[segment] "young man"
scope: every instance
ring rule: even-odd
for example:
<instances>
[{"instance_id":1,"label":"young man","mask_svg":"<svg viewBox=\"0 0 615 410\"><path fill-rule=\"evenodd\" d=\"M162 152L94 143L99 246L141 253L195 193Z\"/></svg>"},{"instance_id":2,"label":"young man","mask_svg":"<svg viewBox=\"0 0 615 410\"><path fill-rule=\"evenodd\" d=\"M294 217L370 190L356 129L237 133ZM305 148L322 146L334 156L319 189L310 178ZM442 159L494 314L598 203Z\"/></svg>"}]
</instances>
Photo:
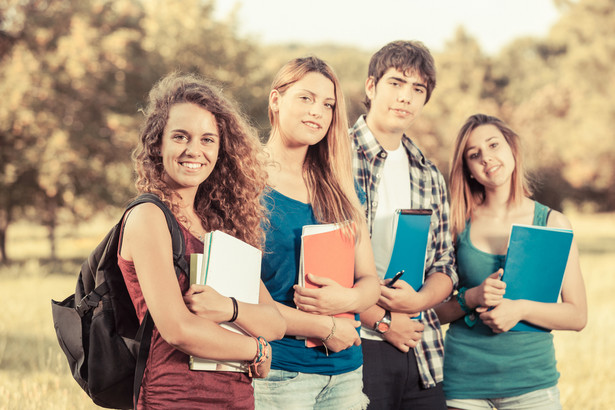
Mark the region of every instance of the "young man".
<instances>
[{"instance_id":1,"label":"young man","mask_svg":"<svg viewBox=\"0 0 615 410\"><path fill-rule=\"evenodd\" d=\"M432 308L449 296L457 281L453 247L449 227L449 208L444 178L434 164L427 160L418 148L406 134L428 101L436 84L434 60L429 51L422 43L413 41L397 41L388 44L372 56L365 85L367 114L359 118L350 132L353 145L353 167L356 180L367 194L366 211L378 273L382 280L386 271L393 245L392 220L395 209L433 209L425 267L425 282L418 293L403 280L398 280L392 289L381 285L382 294L378 303L361 315L362 327L361 331L364 360L364 390L370 400L370 409L447 409L442 387L443 339L438 319ZM424 312L421 320L410 319L419 312Z\"/></svg>"}]
</instances>

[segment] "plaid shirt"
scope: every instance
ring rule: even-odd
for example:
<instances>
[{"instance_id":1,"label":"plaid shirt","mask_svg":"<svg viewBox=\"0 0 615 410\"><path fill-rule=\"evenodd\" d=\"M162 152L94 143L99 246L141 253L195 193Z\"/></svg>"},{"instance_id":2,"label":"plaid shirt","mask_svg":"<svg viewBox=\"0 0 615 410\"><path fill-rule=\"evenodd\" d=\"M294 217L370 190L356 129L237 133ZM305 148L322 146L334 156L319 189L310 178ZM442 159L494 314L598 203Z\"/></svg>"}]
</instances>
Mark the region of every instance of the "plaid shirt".
<instances>
[{"instance_id":1,"label":"plaid shirt","mask_svg":"<svg viewBox=\"0 0 615 410\"><path fill-rule=\"evenodd\" d=\"M426 277L436 272L440 272L450 277L454 288L457 284L458 278L455 268L455 254L449 227L449 208L444 178L435 165L425 158L419 149L405 134L401 140L408 154L410 173L411 209L432 209L431 239L428 243L426 263ZM377 191L387 154L370 131L362 115L349 131L353 146L353 170L356 182L366 194L366 213L371 236L378 203ZM425 326L421 343L413 348L424 388L430 388L443 380L443 363L444 349L442 332L438 318L433 309L429 309L424 312L422 321Z\"/></svg>"}]
</instances>

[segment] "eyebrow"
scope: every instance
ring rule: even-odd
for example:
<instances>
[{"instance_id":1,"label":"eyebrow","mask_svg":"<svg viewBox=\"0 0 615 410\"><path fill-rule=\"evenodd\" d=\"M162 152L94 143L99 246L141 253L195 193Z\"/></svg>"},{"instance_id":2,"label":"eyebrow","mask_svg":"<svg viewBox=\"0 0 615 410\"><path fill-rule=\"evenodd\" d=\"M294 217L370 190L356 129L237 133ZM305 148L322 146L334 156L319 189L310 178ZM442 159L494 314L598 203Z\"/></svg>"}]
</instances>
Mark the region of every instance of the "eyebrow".
<instances>
[{"instance_id":1,"label":"eyebrow","mask_svg":"<svg viewBox=\"0 0 615 410\"><path fill-rule=\"evenodd\" d=\"M464 152L466 153L471 150L477 148L474 146L467 146ZM495 135L490 137L485 140L486 142L490 142L491 140L499 138L499 137Z\"/></svg>"},{"instance_id":2,"label":"eyebrow","mask_svg":"<svg viewBox=\"0 0 615 410\"><path fill-rule=\"evenodd\" d=\"M177 128L178 129L173 129L169 131L172 133L181 133L191 135L189 132L183 129ZM214 136L218 137L220 136L216 133L212 132L208 132L204 133L200 136Z\"/></svg>"},{"instance_id":3,"label":"eyebrow","mask_svg":"<svg viewBox=\"0 0 615 410\"><path fill-rule=\"evenodd\" d=\"M310 90L306 89L300 89L300 91L306 92L313 96L316 96L316 94ZM327 101L333 101L335 104L336 100L334 97L325 97L324 100Z\"/></svg>"},{"instance_id":4,"label":"eyebrow","mask_svg":"<svg viewBox=\"0 0 615 410\"><path fill-rule=\"evenodd\" d=\"M409 82L405 79L400 77L394 76L388 77L389 80L394 80L405 84ZM427 88L426 85L420 82L414 82L413 85L418 87Z\"/></svg>"}]
</instances>

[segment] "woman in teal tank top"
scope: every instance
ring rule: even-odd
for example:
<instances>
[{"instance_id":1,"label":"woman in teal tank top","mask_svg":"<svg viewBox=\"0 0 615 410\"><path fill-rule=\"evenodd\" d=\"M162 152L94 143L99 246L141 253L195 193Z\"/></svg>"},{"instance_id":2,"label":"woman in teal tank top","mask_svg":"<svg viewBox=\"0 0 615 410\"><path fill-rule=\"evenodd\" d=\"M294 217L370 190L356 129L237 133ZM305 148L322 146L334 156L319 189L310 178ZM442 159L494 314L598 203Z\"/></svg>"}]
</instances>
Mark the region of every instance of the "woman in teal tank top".
<instances>
[{"instance_id":1,"label":"woman in teal tank top","mask_svg":"<svg viewBox=\"0 0 615 410\"><path fill-rule=\"evenodd\" d=\"M587 319L586 295L579 262L577 245L573 240L561 290L561 303L542 303L526 300L511 300L506 298L506 286L501 277L512 223L570 229L570 223L564 215L530 199L531 194L522 166L519 137L499 119L480 113L468 118L457 136L450 177L451 203L451 230L455 237L459 282L457 294L436 309L442 323L450 323L445 339L444 388L449 409L516 409L525 408L560 409L558 379L552 333L546 332L508 331L521 320L550 330L582 330Z\"/></svg>"}]
</instances>

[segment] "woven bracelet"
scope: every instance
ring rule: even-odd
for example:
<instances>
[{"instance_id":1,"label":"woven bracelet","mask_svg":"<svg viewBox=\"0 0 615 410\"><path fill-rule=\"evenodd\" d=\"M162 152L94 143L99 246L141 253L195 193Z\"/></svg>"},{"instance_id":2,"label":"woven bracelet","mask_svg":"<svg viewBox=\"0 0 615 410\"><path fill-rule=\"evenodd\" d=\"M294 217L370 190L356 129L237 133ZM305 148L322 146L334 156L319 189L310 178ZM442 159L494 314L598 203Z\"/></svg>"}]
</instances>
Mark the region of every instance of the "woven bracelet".
<instances>
[{"instance_id":1,"label":"woven bracelet","mask_svg":"<svg viewBox=\"0 0 615 410\"><path fill-rule=\"evenodd\" d=\"M457 300L461 308L466 314L464 318L465 323L471 328L476 324L478 318L477 317L475 310L468 307L465 298L465 294L467 290L466 286L459 289L457 296Z\"/></svg>"}]
</instances>

